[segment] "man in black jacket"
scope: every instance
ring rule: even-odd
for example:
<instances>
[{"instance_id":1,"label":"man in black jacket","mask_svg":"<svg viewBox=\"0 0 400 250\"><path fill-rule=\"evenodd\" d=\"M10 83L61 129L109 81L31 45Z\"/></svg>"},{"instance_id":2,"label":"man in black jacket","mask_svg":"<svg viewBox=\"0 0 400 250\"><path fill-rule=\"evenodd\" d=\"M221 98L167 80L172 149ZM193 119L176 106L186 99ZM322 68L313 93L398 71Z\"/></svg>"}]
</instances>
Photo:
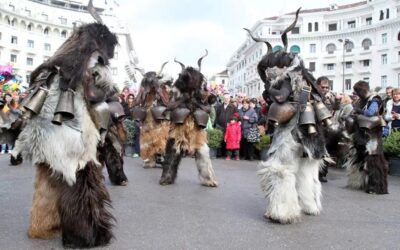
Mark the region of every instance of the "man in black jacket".
<instances>
[{"instance_id":1,"label":"man in black jacket","mask_svg":"<svg viewBox=\"0 0 400 250\"><path fill-rule=\"evenodd\" d=\"M224 94L224 98L223 103L219 104L216 108L215 128L222 130L225 135L225 132L227 124L233 118L233 114L239 110L232 104L230 102L231 97L230 97L229 93L225 93L227 94ZM221 147L221 151L220 149L217 155L221 157L225 156L226 151L225 146L226 148L225 142L223 141Z\"/></svg>"}]
</instances>

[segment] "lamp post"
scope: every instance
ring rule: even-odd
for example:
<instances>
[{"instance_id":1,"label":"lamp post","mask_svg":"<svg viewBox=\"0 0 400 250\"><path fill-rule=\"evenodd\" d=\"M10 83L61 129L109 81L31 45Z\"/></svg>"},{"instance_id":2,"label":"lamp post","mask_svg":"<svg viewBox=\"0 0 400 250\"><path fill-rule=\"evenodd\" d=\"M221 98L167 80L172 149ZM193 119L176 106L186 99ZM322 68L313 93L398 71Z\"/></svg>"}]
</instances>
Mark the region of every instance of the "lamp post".
<instances>
[{"instance_id":1,"label":"lamp post","mask_svg":"<svg viewBox=\"0 0 400 250\"><path fill-rule=\"evenodd\" d=\"M344 95L345 89L345 48L349 41L348 39L338 39L339 42L343 43L343 47L342 50L343 48L342 61L342 69L343 67L342 74L342 92Z\"/></svg>"}]
</instances>

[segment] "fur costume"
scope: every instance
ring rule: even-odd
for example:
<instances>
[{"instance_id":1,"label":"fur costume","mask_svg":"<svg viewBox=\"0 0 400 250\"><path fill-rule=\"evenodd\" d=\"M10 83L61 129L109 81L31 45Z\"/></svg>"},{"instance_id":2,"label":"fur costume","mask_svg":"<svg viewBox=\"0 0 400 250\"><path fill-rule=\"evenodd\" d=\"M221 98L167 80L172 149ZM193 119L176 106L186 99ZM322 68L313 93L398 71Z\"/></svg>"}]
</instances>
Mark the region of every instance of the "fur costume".
<instances>
[{"instance_id":1,"label":"fur costume","mask_svg":"<svg viewBox=\"0 0 400 250\"><path fill-rule=\"evenodd\" d=\"M165 89L164 82L165 84L165 79L163 79L162 71L166 63L164 63L158 73L151 71L143 74L140 91L137 97L137 107L145 110L146 114L145 118L142 122L140 133L140 155L144 162L144 168L152 168L156 167L156 157L159 155L164 155L170 126L169 118L165 115L163 119L156 120L153 116L152 109L156 107L163 107L167 106L170 98L168 93Z\"/></svg>"},{"instance_id":2,"label":"fur costume","mask_svg":"<svg viewBox=\"0 0 400 250\"><path fill-rule=\"evenodd\" d=\"M101 162L103 162L106 167L111 183L115 185L119 185L123 186L127 185L128 181L123 169L124 159L123 161L124 151L124 143L126 139L127 135L122 123L123 121L124 115L115 115L115 112L110 119L110 124L106 134L104 143L100 146L99 151L99 158ZM123 109L122 105L118 102L113 102L113 105L117 106L121 112L118 113L123 113Z\"/></svg>"},{"instance_id":3,"label":"fur costume","mask_svg":"<svg viewBox=\"0 0 400 250\"><path fill-rule=\"evenodd\" d=\"M387 194L388 190L387 176L389 167L383 153L382 130L381 124L375 127L369 129L362 126L356 117L352 117L345 122L352 123L346 127L352 127L352 132L351 136L352 140L351 148L348 152L344 166L346 166L348 178L347 187L355 189L362 189L368 193ZM359 107L362 108L367 108L368 104L360 102ZM382 113L382 108L379 112Z\"/></svg>"},{"instance_id":4,"label":"fur costume","mask_svg":"<svg viewBox=\"0 0 400 250\"><path fill-rule=\"evenodd\" d=\"M26 111L24 115L33 113L18 138L15 145L14 156L21 152L24 159L29 160L37 167L37 174L31 212L31 220L28 235L33 238L50 238L61 230L63 246L78 248L101 246L108 244L113 236L111 230L113 217L108 210L110 206L110 199L104 183L101 164L98 159L98 146L101 141L101 135L105 126L104 122L110 116L106 109L101 112L95 108L100 106L107 107L106 99L115 89L115 85L110 80L111 73L106 64L112 56L117 40L115 35L111 33L105 25L96 23L79 26L71 36L57 51L54 56L40 66L32 73L30 89L31 93L25 106ZM67 92L73 93L73 99L61 99ZM59 109L66 106L70 109L70 113Z\"/></svg>"},{"instance_id":5,"label":"fur costume","mask_svg":"<svg viewBox=\"0 0 400 250\"><path fill-rule=\"evenodd\" d=\"M214 187L218 185L209 155L209 148L207 144L207 135L204 128L200 127L195 115L196 110L200 109L204 111L209 111L209 105L203 101L208 99L204 97L204 77L200 72L203 56L198 61L199 70L189 67L185 67L182 63L178 62L181 66L182 70L174 84L173 89L173 97L168 108L171 112L171 127L166 147L165 159L162 165L163 169L160 184L165 185L173 184L177 176L178 167L182 158L186 154L194 154L201 184L205 186ZM188 110L185 116L178 113L183 110ZM175 113L179 115L174 118Z\"/></svg>"},{"instance_id":6,"label":"fur costume","mask_svg":"<svg viewBox=\"0 0 400 250\"><path fill-rule=\"evenodd\" d=\"M323 135L322 122L318 120L316 104L322 105L322 96L315 84L315 80L311 73L305 68L301 59L298 55L286 52L287 46L287 33L295 27L300 9L296 13L296 20L283 32L282 37L284 47L282 51L273 52L270 44L265 40L256 38L248 31L253 40L266 43L268 47L268 52L258 64L258 73L265 84L264 99L270 99L274 102L270 108L268 119L274 122L275 129L267 160L261 163L261 168L258 173L261 178L261 187L267 199L266 218L284 224L299 221L301 217L301 212L310 215L317 215L322 211L321 198L321 185L318 178L318 172L323 162L323 158L328 156Z\"/></svg>"}]
</instances>

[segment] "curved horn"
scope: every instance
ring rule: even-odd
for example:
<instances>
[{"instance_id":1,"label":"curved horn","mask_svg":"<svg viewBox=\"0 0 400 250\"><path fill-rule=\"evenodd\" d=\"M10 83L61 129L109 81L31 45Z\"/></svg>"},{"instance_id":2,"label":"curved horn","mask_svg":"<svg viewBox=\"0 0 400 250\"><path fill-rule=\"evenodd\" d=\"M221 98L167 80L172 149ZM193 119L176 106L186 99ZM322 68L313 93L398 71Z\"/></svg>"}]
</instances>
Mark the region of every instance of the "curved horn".
<instances>
[{"instance_id":1,"label":"curved horn","mask_svg":"<svg viewBox=\"0 0 400 250\"><path fill-rule=\"evenodd\" d=\"M242 28L247 31L252 39L256 42L264 42L267 46L268 47L267 54L273 53L272 52L272 47L271 45L267 40L259 38L255 38L249 29L245 28Z\"/></svg>"},{"instance_id":2,"label":"curved horn","mask_svg":"<svg viewBox=\"0 0 400 250\"><path fill-rule=\"evenodd\" d=\"M88 4L88 8L87 6L88 11L95 20L99 23L103 24L103 22L101 18L97 12L94 6L93 7L93 3L92 0L90 0Z\"/></svg>"},{"instance_id":3,"label":"curved horn","mask_svg":"<svg viewBox=\"0 0 400 250\"><path fill-rule=\"evenodd\" d=\"M288 45L287 36L287 32L291 31L295 26L297 22L299 13L301 8L299 8L296 12L296 16L294 21L290 26L285 29L281 36L284 46L283 51L286 52L287 50Z\"/></svg>"},{"instance_id":4,"label":"curved horn","mask_svg":"<svg viewBox=\"0 0 400 250\"><path fill-rule=\"evenodd\" d=\"M145 72L143 68L141 68L135 67L136 70L140 72L142 76L145 76Z\"/></svg>"},{"instance_id":5,"label":"curved horn","mask_svg":"<svg viewBox=\"0 0 400 250\"><path fill-rule=\"evenodd\" d=\"M185 69L185 65L182 63L176 60L176 58L174 58L174 62L179 63L181 66L183 71Z\"/></svg>"},{"instance_id":6,"label":"curved horn","mask_svg":"<svg viewBox=\"0 0 400 250\"><path fill-rule=\"evenodd\" d=\"M201 71L201 65L202 59L208 55L208 51L206 48L205 52L206 50L206 54L200 58L198 59L198 63L199 71Z\"/></svg>"},{"instance_id":7,"label":"curved horn","mask_svg":"<svg viewBox=\"0 0 400 250\"><path fill-rule=\"evenodd\" d=\"M162 72L165 66L168 62L169 61L167 61L163 63L161 67L161 68L157 74L157 75L161 75Z\"/></svg>"}]
</instances>

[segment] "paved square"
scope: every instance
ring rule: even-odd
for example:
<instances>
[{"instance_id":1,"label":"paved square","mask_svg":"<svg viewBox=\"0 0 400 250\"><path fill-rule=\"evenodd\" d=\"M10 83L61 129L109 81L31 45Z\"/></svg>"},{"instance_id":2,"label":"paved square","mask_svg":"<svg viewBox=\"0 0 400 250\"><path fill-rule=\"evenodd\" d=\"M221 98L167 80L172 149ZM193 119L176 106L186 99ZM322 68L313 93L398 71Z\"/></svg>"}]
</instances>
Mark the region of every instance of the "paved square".
<instances>
[{"instance_id":1,"label":"paved square","mask_svg":"<svg viewBox=\"0 0 400 250\"><path fill-rule=\"evenodd\" d=\"M344 170L330 170L328 177L329 182L323 185L323 213L317 217L303 216L303 222L292 225L280 225L269 222L263 218L266 202L259 187L256 162L212 160L220 186L216 188L207 188L199 184L194 159L188 158L183 159L175 185L162 187L158 183L162 169L143 169L139 159L125 158L125 171L129 179L129 183L127 187L111 186L106 172L106 180L113 202L114 209L113 213L118 220L114 232L116 237L106 249L330 249L400 249L400 177L389 177L389 195L370 195L363 192L345 189L346 180ZM1 155L0 163L0 249L62 249L61 239L45 240L31 240L26 236L33 190L34 168L25 163L20 166L8 166L9 156Z\"/></svg>"}]
</instances>

